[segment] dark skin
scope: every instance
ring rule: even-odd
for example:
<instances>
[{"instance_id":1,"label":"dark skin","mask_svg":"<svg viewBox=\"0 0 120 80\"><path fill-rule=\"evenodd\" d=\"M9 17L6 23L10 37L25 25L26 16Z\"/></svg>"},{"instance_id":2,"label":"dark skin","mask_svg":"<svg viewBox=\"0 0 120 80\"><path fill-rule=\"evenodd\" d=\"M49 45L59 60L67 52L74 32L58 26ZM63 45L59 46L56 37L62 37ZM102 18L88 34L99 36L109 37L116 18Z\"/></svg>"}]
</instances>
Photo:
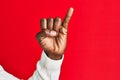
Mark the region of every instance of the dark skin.
<instances>
[{"instance_id":1,"label":"dark skin","mask_svg":"<svg viewBox=\"0 0 120 80\"><path fill-rule=\"evenodd\" d=\"M40 22L41 32L39 32L36 36L38 41L48 57L54 60L58 60L61 59L66 47L67 41L67 37L68 25L71 17L73 13L73 8L70 8L67 13L65 18L63 22L62 22L61 18L57 17L55 19L51 18L45 19L46 18L42 18Z\"/></svg>"}]
</instances>

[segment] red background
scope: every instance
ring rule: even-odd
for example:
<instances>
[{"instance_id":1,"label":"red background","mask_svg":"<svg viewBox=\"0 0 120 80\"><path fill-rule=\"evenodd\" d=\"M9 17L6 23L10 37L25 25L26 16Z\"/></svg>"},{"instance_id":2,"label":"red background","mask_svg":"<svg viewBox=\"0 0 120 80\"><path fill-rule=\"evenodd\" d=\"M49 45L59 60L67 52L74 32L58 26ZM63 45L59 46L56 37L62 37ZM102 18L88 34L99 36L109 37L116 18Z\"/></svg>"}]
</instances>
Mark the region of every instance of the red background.
<instances>
[{"instance_id":1,"label":"red background","mask_svg":"<svg viewBox=\"0 0 120 80\"><path fill-rule=\"evenodd\" d=\"M120 1L118 0L58 0L5 0L1 0L0 3L0 63L7 71L20 78L26 79L31 76L36 67L36 63L40 58L41 52L42 50L37 42L35 38L36 33L40 31L39 22L40 18L44 17L48 18L49 17L54 17L59 16L63 19L69 7L71 6L75 9L74 12L73 16L70 22L69 27L68 43L67 48L65 54L65 58L62 67L60 78L60 80L120 80Z\"/></svg>"}]
</instances>

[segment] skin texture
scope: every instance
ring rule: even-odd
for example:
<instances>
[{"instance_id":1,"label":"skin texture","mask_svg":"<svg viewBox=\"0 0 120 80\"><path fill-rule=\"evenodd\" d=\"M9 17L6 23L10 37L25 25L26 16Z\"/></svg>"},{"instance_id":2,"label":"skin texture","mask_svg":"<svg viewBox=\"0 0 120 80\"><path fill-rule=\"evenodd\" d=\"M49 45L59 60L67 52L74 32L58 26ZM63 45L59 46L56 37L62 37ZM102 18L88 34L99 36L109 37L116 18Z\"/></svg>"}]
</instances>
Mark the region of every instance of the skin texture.
<instances>
[{"instance_id":1,"label":"skin texture","mask_svg":"<svg viewBox=\"0 0 120 80\"><path fill-rule=\"evenodd\" d=\"M73 8L70 8L67 13L65 18L63 22L62 22L61 18L57 17L55 19L51 18L45 19L47 18L42 18L40 22L41 32L37 33L36 37L41 46L49 58L56 60L62 59L61 58L65 50L67 42L67 38L68 24L73 13Z\"/></svg>"}]
</instances>

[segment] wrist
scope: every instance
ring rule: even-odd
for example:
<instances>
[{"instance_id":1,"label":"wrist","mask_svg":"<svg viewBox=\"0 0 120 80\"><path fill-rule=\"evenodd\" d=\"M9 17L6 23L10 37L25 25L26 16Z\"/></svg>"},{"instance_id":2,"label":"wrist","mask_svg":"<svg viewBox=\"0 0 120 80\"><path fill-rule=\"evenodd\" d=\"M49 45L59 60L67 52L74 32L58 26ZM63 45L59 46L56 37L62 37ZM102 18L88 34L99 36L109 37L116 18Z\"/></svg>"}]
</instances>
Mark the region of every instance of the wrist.
<instances>
[{"instance_id":1,"label":"wrist","mask_svg":"<svg viewBox=\"0 0 120 80\"><path fill-rule=\"evenodd\" d=\"M45 51L45 53L49 58L54 60L58 60L62 59L62 55L58 55L53 53L50 53Z\"/></svg>"}]
</instances>

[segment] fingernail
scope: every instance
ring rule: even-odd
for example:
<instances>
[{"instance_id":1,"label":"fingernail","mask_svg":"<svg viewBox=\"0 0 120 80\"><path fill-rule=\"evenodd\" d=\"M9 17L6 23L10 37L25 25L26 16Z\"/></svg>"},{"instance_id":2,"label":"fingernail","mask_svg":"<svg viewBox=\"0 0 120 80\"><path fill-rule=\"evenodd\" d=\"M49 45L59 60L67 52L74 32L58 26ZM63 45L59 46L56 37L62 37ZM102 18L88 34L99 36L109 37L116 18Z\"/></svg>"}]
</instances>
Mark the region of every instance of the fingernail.
<instances>
[{"instance_id":1,"label":"fingernail","mask_svg":"<svg viewBox=\"0 0 120 80\"><path fill-rule=\"evenodd\" d=\"M50 36L56 36L56 31L50 31Z\"/></svg>"}]
</instances>

